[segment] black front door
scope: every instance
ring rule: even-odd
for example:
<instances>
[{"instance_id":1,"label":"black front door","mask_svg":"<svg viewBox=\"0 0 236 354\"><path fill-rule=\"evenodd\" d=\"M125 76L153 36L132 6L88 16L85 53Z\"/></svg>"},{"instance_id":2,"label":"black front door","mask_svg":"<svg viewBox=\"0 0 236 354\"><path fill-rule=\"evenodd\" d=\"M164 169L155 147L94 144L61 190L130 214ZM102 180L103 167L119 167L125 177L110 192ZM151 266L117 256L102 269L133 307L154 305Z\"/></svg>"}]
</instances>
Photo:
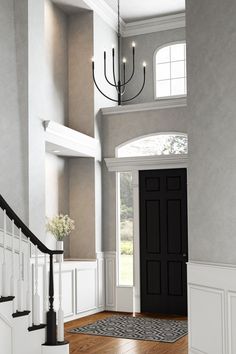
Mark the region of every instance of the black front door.
<instances>
[{"instance_id":1,"label":"black front door","mask_svg":"<svg viewBox=\"0 0 236 354\"><path fill-rule=\"evenodd\" d=\"M188 250L187 241L187 182L186 169L173 169L169 170L162 170L140 171L140 228L141 284L141 312L154 312L168 314L172 314L187 315L187 287L186 264L188 258L187 254Z\"/></svg>"}]
</instances>

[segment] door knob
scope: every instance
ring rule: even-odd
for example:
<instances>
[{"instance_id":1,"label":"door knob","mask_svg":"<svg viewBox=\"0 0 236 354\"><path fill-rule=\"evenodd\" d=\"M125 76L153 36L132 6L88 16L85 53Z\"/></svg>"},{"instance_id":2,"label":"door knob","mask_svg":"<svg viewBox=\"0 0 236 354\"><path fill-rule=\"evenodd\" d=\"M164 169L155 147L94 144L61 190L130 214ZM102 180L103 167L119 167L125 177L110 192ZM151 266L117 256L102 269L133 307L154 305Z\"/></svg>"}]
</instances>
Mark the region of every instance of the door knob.
<instances>
[{"instance_id":1,"label":"door knob","mask_svg":"<svg viewBox=\"0 0 236 354\"><path fill-rule=\"evenodd\" d=\"M183 253L183 257L187 257L187 254L185 253Z\"/></svg>"}]
</instances>

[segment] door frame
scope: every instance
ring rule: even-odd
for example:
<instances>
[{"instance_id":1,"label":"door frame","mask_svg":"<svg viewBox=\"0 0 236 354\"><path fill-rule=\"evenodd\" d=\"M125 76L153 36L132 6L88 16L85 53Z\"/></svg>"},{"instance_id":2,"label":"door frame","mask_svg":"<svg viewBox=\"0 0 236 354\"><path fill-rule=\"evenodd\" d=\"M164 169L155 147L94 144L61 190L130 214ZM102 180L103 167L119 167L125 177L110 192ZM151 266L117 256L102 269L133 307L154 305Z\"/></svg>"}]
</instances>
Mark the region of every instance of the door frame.
<instances>
[{"instance_id":1,"label":"door frame","mask_svg":"<svg viewBox=\"0 0 236 354\"><path fill-rule=\"evenodd\" d=\"M138 313L141 312L141 293L140 270L140 221L139 194L139 171L144 170L150 170L173 169L184 168L188 169L188 157L187 153L182 155L146 156L142 157L122 158L106 158L105 160L108 170L112 172L132 172L132 176L133 198L133 214L134 218L133 231L134 242L133 269L133 311ZM116 202L116 209L117 207L117 200ZM117 216L117 209L116 214Z\"/></svg>"}]
</instances>

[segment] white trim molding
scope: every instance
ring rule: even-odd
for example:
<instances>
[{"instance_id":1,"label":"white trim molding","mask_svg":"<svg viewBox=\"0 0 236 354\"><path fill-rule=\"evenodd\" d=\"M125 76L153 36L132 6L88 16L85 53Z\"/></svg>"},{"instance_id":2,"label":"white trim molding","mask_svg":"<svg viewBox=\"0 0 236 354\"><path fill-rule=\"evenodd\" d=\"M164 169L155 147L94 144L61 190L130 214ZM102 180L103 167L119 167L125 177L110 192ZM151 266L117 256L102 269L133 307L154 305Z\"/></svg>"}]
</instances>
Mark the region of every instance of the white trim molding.
<instances>
[{"instance_id":1,"label":"white trim molding","mask_svg":"<svg viewBox=\"0 0 236 354\"><path fill-rule=\"evenodd\" d=\"M123 37L127 37L168 30L180 28L185 27L185 13L179 13L177 14L167 15L154 18L146 20L135 21L130 23L126 23L122 18L121 20L121 31ZM56 3L75 7L76 8L80 8L89 9L93 11L98 15L113 29L117 32L117 11L113 10L104 0L52 0Z\"/></svg>"},{"instance_id":2,"label":"white trim molding","mask_svg":"<svg viewBox=\"0 0 236 354\"><path fill-rule=\"evenodd\" d=\"M115 115L129 113L133 113L147 111L153 111L163 109L171 108L186 107L187 105L187 97L185 96L183 97L174 98L162 99L158 99L152 102L147 103L131 104L122 106L118 106L103 108L101 109L102 113L104 116L109 115Z\"/></svg>"},{"instance_id":3,"label":"white trim molding","mask_svg":"<svg viewBox=\"0 0 236 354\"><path fill-rule=\"evenodd\" d=\"M101 159L101 148L98 140L89 136L57 123L49 120L43 122L44 127L45 131L45 135L46 151L60 156L79 157L93 157L100 161Z\"/></svg>"},{"instance_id":4,"label":"white trim molding","mask_svg":"<svg viewBox=\"0 0 236 354\"><path fill-rule=\"evenodd\" d=\"M152 33L174 29L182 28L186 26L185 13L180 13L178 14L163 16L146 20L138 21L133 22L125 24L122 35L124 36L122 37L127 37Z\"/></svg>"},{"instance_id":5,"label":"white trim molding","mask_svg":"<svg viewBox=\"0 0 236 354\"><path fill-rule=\"evenodd\" d=\"M187 168L188 160L188 155L163 155L161 156L149 156L135 157L113 158L105 158L105 160L107 167L110 172L123 172L139 170L163 169L178 168Z\"/></svg>"},{"instance_id":6,"label":"white trim molding","mask_svg":"<svg viewBox=\"0 0 236 354\"><path fill-rule=\"evenodd\" d=\"M215 264L198 262L188 262L188 299L189 331L189 354L200 354L204 353L211 354L236 354L236 339L234 334L236 323L236 265Z\"/></svg>"}]
</instances>

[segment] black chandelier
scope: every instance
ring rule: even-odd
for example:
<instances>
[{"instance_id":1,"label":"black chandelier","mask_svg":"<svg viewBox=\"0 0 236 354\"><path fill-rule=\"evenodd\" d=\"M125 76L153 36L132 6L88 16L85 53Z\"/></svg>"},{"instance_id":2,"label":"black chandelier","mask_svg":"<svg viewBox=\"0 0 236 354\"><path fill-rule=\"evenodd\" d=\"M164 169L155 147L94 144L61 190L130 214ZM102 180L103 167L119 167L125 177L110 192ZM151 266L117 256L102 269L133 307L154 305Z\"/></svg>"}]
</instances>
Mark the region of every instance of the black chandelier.
<instances>
[{"instance_id":1,"label":"black chandelier","mask_svg":"<svg viewBox=\"0 0 236 354\"><path fill-rule=\"evenodd\" d=\"M92 59L92 66L93 80L96 87L100 93L108 99L114 102L118 102L118 106L122 104L122 102L127 102L131 101L140 95L144 88L146 80L146 62L143 63L143 83L140 90L136 95L131 98L122 100L122 98L125 93L126 89L126 85L130 82L134 76L135 72L135 46L136 48L135 42L132 42L132 58L133 64L132 73L128 80L126 77L126 65L127 61L125 57L121 61L121 29L120 6L120 0L118 0L118 35L117 33L118 39L118 78L116 77L115 58L115 49L113 45L112 50L112 64L113 78L113 82L110 81L107 76L107 55L105 50L104 53L104 74L105 78L109 85L115 88L117 92L118 98L116 99L110 97L103 92L98 85L95 78L95 66L94 59Z\"/></svg>"}]
</instances>

